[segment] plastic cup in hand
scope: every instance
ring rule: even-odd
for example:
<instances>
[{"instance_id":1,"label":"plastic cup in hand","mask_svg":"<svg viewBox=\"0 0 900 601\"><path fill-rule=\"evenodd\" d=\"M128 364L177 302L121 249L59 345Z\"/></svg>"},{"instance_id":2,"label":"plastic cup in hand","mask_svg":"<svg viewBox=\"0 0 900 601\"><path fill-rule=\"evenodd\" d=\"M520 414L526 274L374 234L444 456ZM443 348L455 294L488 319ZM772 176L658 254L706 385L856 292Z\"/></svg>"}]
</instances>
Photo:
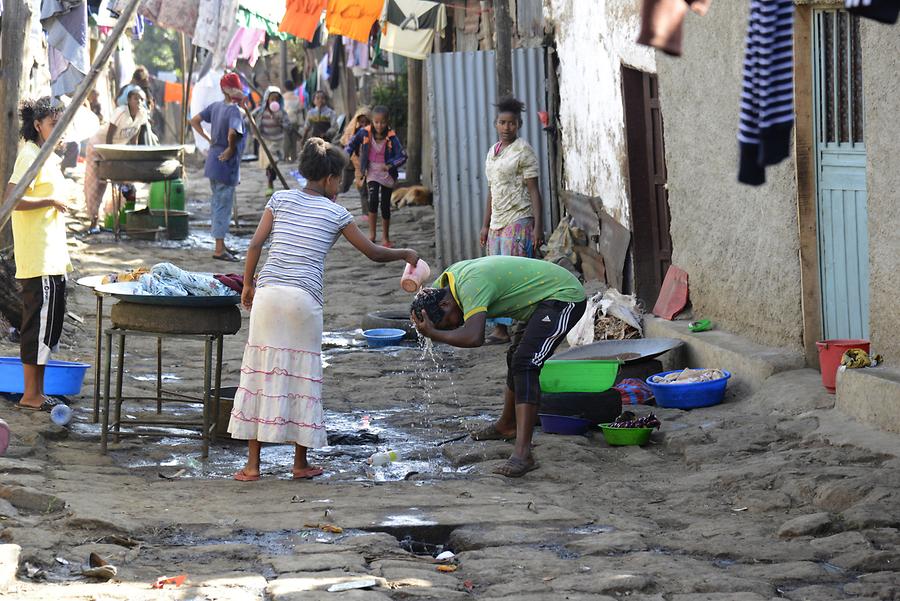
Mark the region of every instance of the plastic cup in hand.
<instances>
[{"instance_id":1,"label":"plastic cup in hand","mask_svg":"<svg viewBox=\"0 0 900 601\"><path fill-rule=\"evenodd\" d=\"M72 420L73 412L71 408L64 404L60 403L52 408L50 416L53 423L59 426L66 426Z\"/></svg>"},{"instance_id":2,"label":"plastic cup in hand","mask_svg":"<svg viewBox=\"0 0 900 601\"><path fill-rule=\"evenodd\" d=\"M418 291L431 274L430 269L427 263L423 260L419 259L418 264L414 267L407 263L403 274L401 278L401 288L407 292L414 293Z\"/></svg>"}]
</instances>

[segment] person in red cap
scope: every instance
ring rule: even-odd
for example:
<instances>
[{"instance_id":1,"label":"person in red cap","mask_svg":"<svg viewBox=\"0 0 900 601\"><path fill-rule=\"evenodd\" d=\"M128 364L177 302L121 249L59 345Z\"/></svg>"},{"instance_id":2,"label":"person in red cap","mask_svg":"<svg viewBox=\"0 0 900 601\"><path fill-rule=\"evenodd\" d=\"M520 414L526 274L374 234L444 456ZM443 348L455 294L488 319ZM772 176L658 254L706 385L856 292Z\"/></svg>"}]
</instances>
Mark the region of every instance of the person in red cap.
<instances>
[{"instance_id":1,"label":"person in red cap","mask_svg":"<svg viewBox=\"0 0 900 601\"><path fill-rule=\"evenodd\" d=\"M224 74L219 84L224 95L224 100L210 105L191 118L191 125L198 134L209 142L210 146L205 165L204 175L209 179L212 192L211 207L211 232L215 240L215 250L212 258L235 262L240 260L236 254L225 246L225 237L229 230L236 188L240 178L240 162L246 140L244 123L239 106L244 97L240 77L235 73ZM203 122L210 123L210 134L206 133L201 126Z\"/></svg>"}]
</instances>

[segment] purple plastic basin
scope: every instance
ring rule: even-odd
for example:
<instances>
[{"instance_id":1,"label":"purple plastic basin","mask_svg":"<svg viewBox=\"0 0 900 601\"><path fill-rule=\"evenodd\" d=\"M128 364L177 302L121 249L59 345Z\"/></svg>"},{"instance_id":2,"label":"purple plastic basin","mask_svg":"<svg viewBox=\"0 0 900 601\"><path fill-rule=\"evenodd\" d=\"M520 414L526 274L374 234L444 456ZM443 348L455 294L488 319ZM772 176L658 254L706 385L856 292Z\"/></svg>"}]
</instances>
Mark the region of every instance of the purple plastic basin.
<instances>
[{"instance_id":1,"label":"purple plastic basin","mask_svg":"<svg viewBox=\"0 0 900 601\"><path fill-rule=\"evenodd\" d=\"M577 417L546 414L539 414L541 421L542 430L546 433L569 435L581 435L587 432L591 424L591 421Z\"/></svg>"}]
</instances>

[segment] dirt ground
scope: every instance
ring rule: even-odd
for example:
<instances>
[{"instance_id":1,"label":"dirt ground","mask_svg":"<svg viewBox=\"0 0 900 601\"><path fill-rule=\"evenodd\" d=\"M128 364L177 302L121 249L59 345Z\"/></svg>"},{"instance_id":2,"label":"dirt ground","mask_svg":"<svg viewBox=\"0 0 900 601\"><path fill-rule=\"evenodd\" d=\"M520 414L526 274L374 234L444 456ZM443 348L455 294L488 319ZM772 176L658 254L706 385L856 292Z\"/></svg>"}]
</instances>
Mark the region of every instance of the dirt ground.
<instances>
[{"instance_id":1,"label":"dirt ground","mask_svg":"<svg viewBox=\"0 0 900 601\"><path fill-rule=\"evenodd\" d=\"M397 285L402 266L371 264L341 239L328 259L326 282L326 405L333 445L311 454L327 473L314 481L290 481L290 447L266 447L261 482L241 483L229 479L243 459L244 446L218 440L202 460L199 442L171 429L164 438L125 438L101 456L98 425L92 423L93 368L79 397L71 399L77 419L67 430L51 424L48 414L17 411L12 400L0 400L0 415L11 424L14 444L0 462L0 542L21 545L18 578L7 599L347 600L555 600L720 601L900 599L900 439L862 427L836 413L812 370L774 375L756 395L694 412L658 409L663 425L646 447L609 447L598 434L572 437L536 434L534 451L541 468L517 481L490 474L512 449L506 442L479 443L459 438L499 410L505 369L503 347L460 350L414 344L374 351L360 344L358 329L367 311L406 306L410 299ZM241 271L242 265L211 260L207 182L195 171L188 186L192 236L186 243L113 241L110 235L70 241L77 277L169 261L193 271ZM71 285L69 318L59 358L94 363L95 300L90 290ZM163 372L166 386L192 395L202 392L202 345L194 341L164 344ZM429 261L435 257L431 208L405 208L394 215L395 242L414 247ZM134 338L127 344L125 390L128 395L155 391L155 340ZM239 195L241 226L228 246L244 249L265 201L263 176L254 165L246 165ZM241 332L225 340L223 386L236 386L248 321L244 312ZM96 583L79 575L91 551L100 554L119 568L114 581ZM399 450L401 462L373 469L363 461L372 451ZM373 589L326 593L331 584L373 578ZM455 572L439 572L431 556L447 548L455 553ZM180 588L150 589L158 576L188 575ZM152 413L154 406L134 402L125 406L125 415ZM196 405L163 410L197 418ZM350 193L340 201L358 214L358 198ZM15 356L18 348L4 340L0 353ZM321 532L318 523L340 526L343 533Z\"/></svg>"}]
</instances>

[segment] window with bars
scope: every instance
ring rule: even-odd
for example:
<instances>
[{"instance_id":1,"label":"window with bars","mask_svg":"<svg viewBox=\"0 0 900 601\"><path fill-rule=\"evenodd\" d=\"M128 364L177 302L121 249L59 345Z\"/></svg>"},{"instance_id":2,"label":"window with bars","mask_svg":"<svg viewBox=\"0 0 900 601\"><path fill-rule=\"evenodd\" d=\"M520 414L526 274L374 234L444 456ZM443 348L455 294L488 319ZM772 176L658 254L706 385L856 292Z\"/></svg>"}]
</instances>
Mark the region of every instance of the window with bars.
<instances>
[{"instance_id":1,"label":"window with bars","mask_svg":"<svg viewBox=\"0 0 900 601\"><path fill-rule=\"evenodd\" d=\"M855 144L864 142L864 116L862 92L862 65L859 18L844 11L829 10L816 12L814 26L814 49L815 87L817 114L816 125L818 140L822 143L844 143Z\"/></svg>"}]
</instances>

